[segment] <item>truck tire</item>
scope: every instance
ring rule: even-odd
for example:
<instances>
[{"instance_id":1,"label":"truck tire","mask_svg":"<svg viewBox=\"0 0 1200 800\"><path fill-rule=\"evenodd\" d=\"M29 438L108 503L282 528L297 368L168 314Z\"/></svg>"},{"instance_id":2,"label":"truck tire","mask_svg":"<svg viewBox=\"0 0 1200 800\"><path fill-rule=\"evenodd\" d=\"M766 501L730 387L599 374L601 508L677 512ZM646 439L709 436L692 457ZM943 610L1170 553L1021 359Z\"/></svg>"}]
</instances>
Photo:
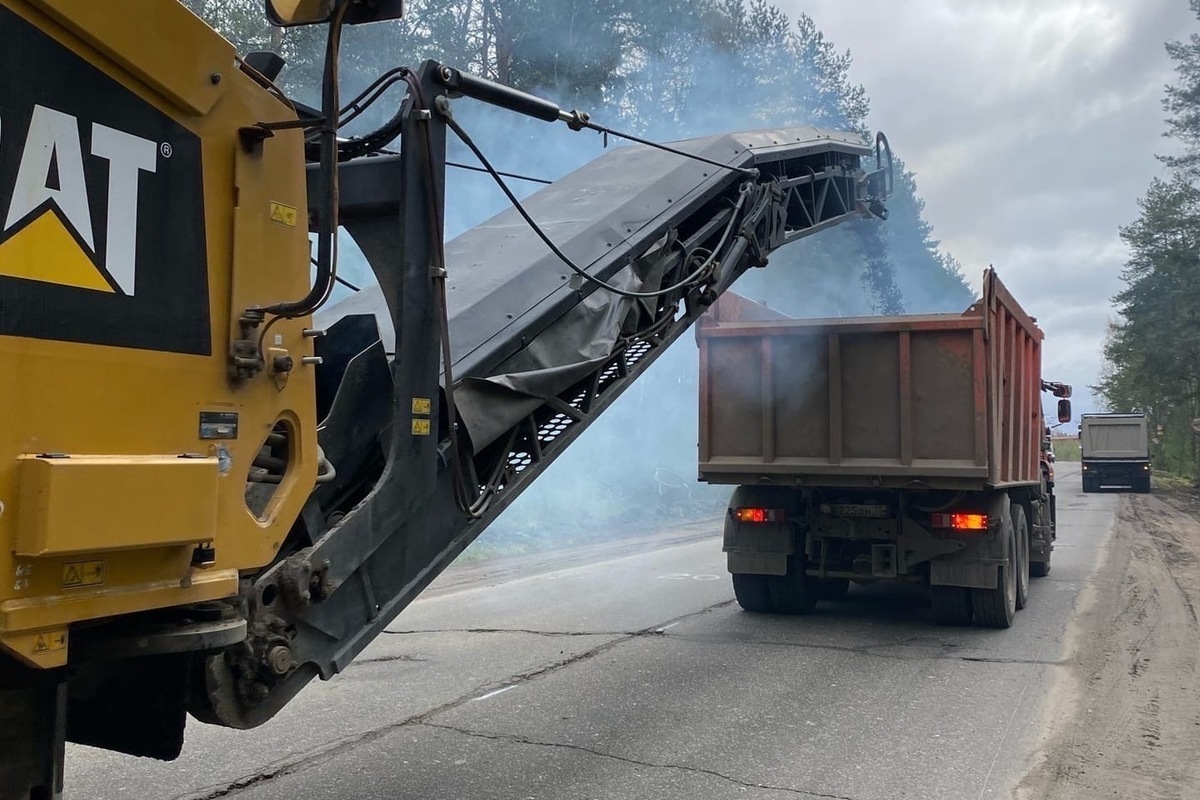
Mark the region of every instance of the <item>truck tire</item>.
<instances>
[{"instance_id":1,"label":"truck tire","mask_svg":"<svg viewBox=\"0 0 1200 800\"><path fill-rule=\"evenodd\" d=\"M1050 561L1053 550L1053 544L1056 540L1056 496L1049 491L1044 481L1041 490L1041 495L1045 498L1044 502L1034 502L1034 524L1044 526L1049 524L1051 528L1051 543L1044 553L1044 560L1032 560L1033 552L1031 548L1031 559L1029 567L1029 574L1031 578L1037 578L1046 577L1050 571Z\"/></svg>"},{"instance_id":2,"label":"truck tire","mask_svg":"<svg viewBox=\"0 0 1200 800\"><path fill-rule=\"evenodd\" d=\"M1013 521L1014 534L1016 538L1018 559L1015 570L1017 581L1016 609L1021 610L1027 605L1029 585L1030 559L1030 531L1024 507L1016 502L1010 506L1010 515Z\"/></svg>"},{"instance_id":3,"label":"truck tire","mask_svg":"<svg viewBox=\"0 0 1200 800\"><path fill-rule=\"evenodd\" d=\"M971 623L973 612L970 592L967 588L955 586L930 586L930 593L933 617L937 625L950 626L965 626Z\"/></svg>"},{"instance_id":4,"label":"truck tire","mask_svg":"<svg viewBox=\"0 0 1200 800\"><path fill-rule=\"evenodd\" d=\"M825 579L819 579L816 588L816 593L819 600L837 600L845 597L848 592L850 584L849 579L843 578L827 578Z\"/></svg>"},{"instance_id":5,"label":"truck tire","mask_svg":"<svg viewBox=\"0 0 1200 800\"><path fill-rule=\"evenodd\" d=\"M1001 531L1003 548L1008 554L1008 563L998 567L999 577L999 586L991 589L972 589L971 593L976 622L982 626L1002 629L1011 627L1016 611L1017 583L1015 566L1018 562L1017 544L1011 516L1005 513Z\"/></svg>"},{"instance_id":6,"label":"truck tire","mask_svg":"<svg viewBox=\"0 0 1200 800\"><path fill-rule=\"evenodd\" d=\"M756 574L734 573L732 579L735 596L739 605L744 611L754 613L770 613L774 610L772 604L768 585L770 576Z\"/></svg>"},{"instance_id":7,"label":"truck tire","mask_svg":"<svg viewBox=\"0 0 1200 800\"><path fill-rule=\"evenodd\" d=\"M787 575L781 576L768 576L768 584L770 597L774 612L791 615L805 615L814 612L818 600L817 579L806 574L805 569L806 565L804 555L794 554L788 557Z\"/></svg>"}]
</instances>

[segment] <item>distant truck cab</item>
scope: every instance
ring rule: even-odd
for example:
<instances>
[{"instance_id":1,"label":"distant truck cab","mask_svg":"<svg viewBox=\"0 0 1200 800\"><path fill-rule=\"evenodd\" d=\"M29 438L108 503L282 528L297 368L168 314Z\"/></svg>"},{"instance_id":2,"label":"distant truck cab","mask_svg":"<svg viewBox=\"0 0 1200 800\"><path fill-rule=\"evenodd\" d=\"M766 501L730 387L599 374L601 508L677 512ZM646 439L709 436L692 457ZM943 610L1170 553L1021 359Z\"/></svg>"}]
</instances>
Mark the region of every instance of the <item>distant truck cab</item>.
<instances>
[{"instance_id":1,"label":"distant truck cab","mask_svg":"<svg viewBox=\"0 0 1200 800\"><path fill-rule=\"evenodd\" d=\"M1149 433L1145 413L1109 413L1105 414L1085 414L1081 416L1080 436L1082 469L1082 488L1084 492L1095 492L1105 488L1123 488L1142 493L1150 493L1152 472L1149 451Z\"/></svg>"}]
</instances>

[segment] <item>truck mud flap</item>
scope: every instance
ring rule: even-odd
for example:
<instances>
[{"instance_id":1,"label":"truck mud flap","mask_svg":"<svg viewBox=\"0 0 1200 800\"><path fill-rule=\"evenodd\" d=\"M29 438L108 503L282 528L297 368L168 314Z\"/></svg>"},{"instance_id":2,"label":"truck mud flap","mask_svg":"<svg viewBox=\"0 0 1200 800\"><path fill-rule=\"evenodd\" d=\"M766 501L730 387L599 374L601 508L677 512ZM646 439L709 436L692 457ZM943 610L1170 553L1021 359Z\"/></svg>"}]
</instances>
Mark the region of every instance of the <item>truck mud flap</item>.
<instances>
[{"instance_id":1,"label":"truck mud flap","mask_svg":"<svg viewBox=\"0 0 1200 800\"><path fill-rule=\"evenodd\" d=\"M785 575L787 571L787 557L794 552L794 536L789 523L745 525L727 518L723 541L723 549L728 555L728 571L734 574L744 573L770 575Z\"/></svg>"},{"instance_id":2,"label":"truck mud flap","mask_svg":"<svg viewBox=\"0 0 1200 800\"><path fill-rule=\"evenodd\" d=\"M999 560L973 558L969 559L956 559L951 556L930 561L930 585L956 586L985 589L993 589L998 587L999 575L999 566L1005 561Z\"/></svg>"},{"instance_id":3,"label":"truck mud flap","mask_svg":"<svg viewBox=\"0 0 1200 800\"><path fill-rule=\"evenodd\" d=\"M787 572L788 554L747 552L727 552L727 559L728 571L732 574L754 574L784 576Z\"/></svg>"}]
</instances>

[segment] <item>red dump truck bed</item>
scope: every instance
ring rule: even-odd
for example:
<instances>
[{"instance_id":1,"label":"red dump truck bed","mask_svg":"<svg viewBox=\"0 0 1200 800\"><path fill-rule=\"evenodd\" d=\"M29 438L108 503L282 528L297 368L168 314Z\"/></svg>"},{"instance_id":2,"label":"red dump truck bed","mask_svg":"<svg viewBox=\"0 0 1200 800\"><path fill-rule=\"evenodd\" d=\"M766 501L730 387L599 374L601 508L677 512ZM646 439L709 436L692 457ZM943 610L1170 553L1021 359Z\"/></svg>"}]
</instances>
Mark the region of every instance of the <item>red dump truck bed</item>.
<instances>
[{"instance_id":1,"label":"red dump truck bed","mask_svg":"<svg viewBox=\"0 0 1200 800\"><path fill-rule=\"evenodd\" d=\"M1040 482L1042 332L991 270L985 272L983 298L961 314L802 320L791 319L727 293L701 322L696 333L700 350L699 478L710 483L751 484L762 481L816 485L907 486L919 482L931 488L1000 488Z\"/></svg>"}]
</instances>

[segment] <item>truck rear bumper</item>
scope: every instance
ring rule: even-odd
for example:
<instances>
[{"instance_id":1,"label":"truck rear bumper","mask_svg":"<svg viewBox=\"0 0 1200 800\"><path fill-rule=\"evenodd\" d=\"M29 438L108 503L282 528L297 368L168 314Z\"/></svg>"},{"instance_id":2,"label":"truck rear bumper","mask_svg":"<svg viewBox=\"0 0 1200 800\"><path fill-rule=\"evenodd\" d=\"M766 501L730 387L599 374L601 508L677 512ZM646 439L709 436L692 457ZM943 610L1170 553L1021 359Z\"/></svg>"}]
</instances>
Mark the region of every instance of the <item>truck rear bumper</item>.
<instances>
[{"instance_id":1,"label":"truck rear bumper","mask_svg":"<svg viewBox=\"0 0 1200 800\"><path fill-rule=\"evenodd\" d=\"M1082 462L1081 476L1086 488L1089 484L1092 488L1115 487L1134 487L1149 479L1151 474L1151 463L1147 460L1086 460Z\"/></svg>"}]
</instances>

